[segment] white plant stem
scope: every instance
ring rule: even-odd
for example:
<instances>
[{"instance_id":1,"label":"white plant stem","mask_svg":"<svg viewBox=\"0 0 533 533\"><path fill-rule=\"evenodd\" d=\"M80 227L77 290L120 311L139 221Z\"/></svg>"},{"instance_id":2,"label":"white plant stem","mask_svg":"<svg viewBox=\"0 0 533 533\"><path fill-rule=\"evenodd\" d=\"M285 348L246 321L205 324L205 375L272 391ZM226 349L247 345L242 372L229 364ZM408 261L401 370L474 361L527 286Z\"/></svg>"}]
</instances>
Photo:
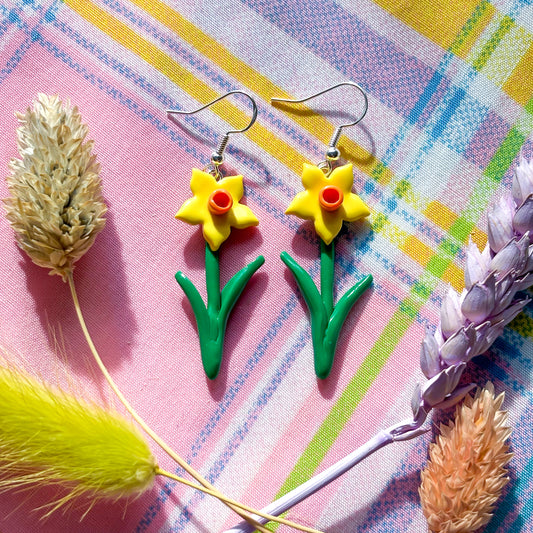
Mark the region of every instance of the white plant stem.
<instances>
[{"instance_id":1,"label":"white plant stem","mask_svg":"<svg viewBox=\"0 0 533 533\"><path fill-rule=\"evenodd\" d=\"M416 421L411 420L397 424L381 431L371 439L350 454L322 472L260 510L274 516L279 516L318 491L336 479L373 453L385 446L397 440L409 440L427 431L418 429L425 419L425 414ZM253 526L243 521L223 533L253 533ZM266 523L263 518L253 515L253 519L262 524Z\"/></svg>"}]
</instances>

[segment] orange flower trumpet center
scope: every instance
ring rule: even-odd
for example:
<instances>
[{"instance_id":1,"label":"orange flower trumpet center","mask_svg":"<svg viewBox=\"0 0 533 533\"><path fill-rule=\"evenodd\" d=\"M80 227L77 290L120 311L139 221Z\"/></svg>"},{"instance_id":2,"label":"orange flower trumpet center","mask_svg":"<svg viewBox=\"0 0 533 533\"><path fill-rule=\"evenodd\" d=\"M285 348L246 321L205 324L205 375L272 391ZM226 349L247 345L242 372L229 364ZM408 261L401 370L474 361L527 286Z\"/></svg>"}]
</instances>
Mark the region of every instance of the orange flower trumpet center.
<instances>
[{"instance_id":1,"label":"orange flower trumpet center","mask_svg":"<svg viewBox=\"0 0 533 533\"><path fill-rule=\"evenodd\" d=\"M319 202L322 208L326 210L331 212L336 210L342 205L344 198L343 193L339 187L333 185L329 185L322 188L319 193Z\"/></svg>"},{"instance_id":2,"label":"orange flower trumpet center","mask_svg":"<svg viewBox=\"0 0 533 533\"><path fill-rule=\"evenodd\" d=\"M209 196L208 203L208 207L212 214L221 215L227 213L231 209L233 205L233 199L230 193L225 189L217 189Z\"/></svg>"}]
</instances>

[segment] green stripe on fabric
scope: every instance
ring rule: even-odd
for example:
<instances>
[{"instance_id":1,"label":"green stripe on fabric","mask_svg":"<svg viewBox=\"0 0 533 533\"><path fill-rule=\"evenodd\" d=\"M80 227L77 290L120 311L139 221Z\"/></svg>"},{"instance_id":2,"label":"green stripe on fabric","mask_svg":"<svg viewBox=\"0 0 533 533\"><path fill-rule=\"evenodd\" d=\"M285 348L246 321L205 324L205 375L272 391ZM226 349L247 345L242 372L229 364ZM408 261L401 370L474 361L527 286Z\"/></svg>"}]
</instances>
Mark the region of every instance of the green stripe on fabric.
<instances>
[{"instance_id":1,"label":"green stripe on fabric","mask_svg":"<svg viewBox=\"0 0 533 533\"><path fill-rule=\"evenodd\" d=\"M316 433L278 493L277 498L288 492L311 477L322 461L344 427L351 417L355 409L363 398L395 348L399 337L403 336L412 322L412 313L407 314L398 308L390 321L346 388ZM420 304L412 303L413 309L420 308Z\"/></svg>"},{"instance_id":2,"label":"green stripe on fabric","mask_svg":"<svg viewBox=\"0 0 533 533\"><path fill-rule=\"evenodd\" d=\"M517 128L512 127L501 145L492 158L485 170L483 175L490 177L496 181L500 181L502 177L509 167L526 138Z\"/></svg>"},{"instance_id":3,"label":"green stripe on fabric","mask_svg":"<svg viewBox=\"0 0 533 533\"><path fill-rule=\"evenodd\" d=\"M477 24L482 18L486 12L490 5L490 2L486 0L483 0L475 9L468 21L465 24L448 50L456 56L459 52L461 47L469 36Z\"/></svg>"},{"instance_id":4,"label":"green stripe on fabric","mask_svg":"<svg viewBox=\"0 0 533 533\"><path fill-rule=\"evenodd\" d=\"M496 48L503 38L510 30L513 26L514 22L512 18L508 16L504 16L502 19L498 28L487 42L482 48L479 54L472 64L473 68L477 71L480 71L485 65Z\"/></svg>"},{"instance_id":5,"label":"green stripe on fabric","mask_svg":"<svg viewBox=\"0 0 533 533\"><path fill-rule=\"evenodd\" d=\"M533 115L533 96L527 103L524 109L525 109L525 111L532 115Z\"/></svg>"}]
</instances>

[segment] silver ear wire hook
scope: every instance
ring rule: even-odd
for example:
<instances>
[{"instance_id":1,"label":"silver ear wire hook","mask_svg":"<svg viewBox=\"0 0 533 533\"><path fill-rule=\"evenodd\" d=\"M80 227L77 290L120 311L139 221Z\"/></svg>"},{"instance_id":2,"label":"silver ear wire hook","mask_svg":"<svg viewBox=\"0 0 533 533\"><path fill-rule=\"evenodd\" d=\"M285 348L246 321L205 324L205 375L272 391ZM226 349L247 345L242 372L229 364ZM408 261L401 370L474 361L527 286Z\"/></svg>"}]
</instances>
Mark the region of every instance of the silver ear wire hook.
<instances>
[{"instance_id":1,"label":"silver ear wire hook","mask_svg":"<svg viewBox=\"0 0 533 533\"><path fill-rule=\"evenodd\" d=\"M247 97L252 104L252 116L248 125L242 129L236 130L231 130L225 133L219 143L218 146L211 156L211 163L213 166L214 173L217 178L221 175L218 167L223 163L224 159L223 155L231 134L243 133L249 130L256 120L258 112L256 102L250 95L243 91L238 90L234 90L223 95L197 109L192 111L172 110L165 110L169 114L176 114L191 115L199 112L207 108L230 95L235 94L241 94Z\"/></svg>"},{"instance_id":2,"label":"silver ear wire hook","mask_svg":"<svg viewBox=\"0 0 533 533\"><path fill-rule=\"evenodd\" d=\"M342 82L305 98L295 100L279 98L271 98L271 102L302 103L326 93L341 86L351 86L357 89L362 95L364 99L364 106L362 114L355 121L337 126L337 127L328 145L326 153L326 160L329 170L331 170L331 161L336 161L340 156L340 152L337 147L338 142L343 128L353 126L359 123L366 115L368 108L368 98L366 93L363 88L354 82Z\"/></svg>"}]
</instances>

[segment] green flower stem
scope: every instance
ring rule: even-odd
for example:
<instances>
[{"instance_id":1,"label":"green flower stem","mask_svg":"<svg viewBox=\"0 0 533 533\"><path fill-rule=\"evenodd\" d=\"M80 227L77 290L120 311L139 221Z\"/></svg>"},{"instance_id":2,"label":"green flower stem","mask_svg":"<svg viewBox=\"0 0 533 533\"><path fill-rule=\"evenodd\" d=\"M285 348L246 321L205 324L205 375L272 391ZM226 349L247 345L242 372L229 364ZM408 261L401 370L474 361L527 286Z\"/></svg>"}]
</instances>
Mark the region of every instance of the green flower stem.
<instances>
[{"instance_id":1,"label":"green flower stem","mask_svg":"<svg viewBox=\"0 0 533 533\"><path fill-rule=\"evenodd\" d=\"M372 275L367 275L345 292L335 307L333 301L334 277L334 242L328 245L321 239L321 294L311 277L287 252L282 252L281 259L292 272L309 309L314 356L315 374L321 379L325 379L331 371L333 363L338 339L341 329L350 310L362 294L368 289L372 282Z\"/></svg>"},{"instance_id":2,"label":"green flower stem","mask_svg":"<svg viewBox=\"0 0 533 533\"><path fill-rule=\"evenodd\" d=\"M175 277L178 283L184 291L192 307L196 320L199 338L202 361L208 379L216 379L221 366L226 326L228 318L235 304L251 277L264 262L264 257L260 256L238 272L230 279L224 288L220 292L220 272L218 251L212 251L206 242L205 260L206 265L207 308L198 291L189 279L182 272L178 272Z\"/></svg>"},{"instance_id":3,"label":"green flower stem","mask_svg":"<svg viewBox=\"0 0 533 533\"><path fill-rule=\"evenodd\" d=\"M206 279L207 301L207 312L209 319L209 338L218 343L220 334L218 320L221 303L220 280L220 273L219 256L218 251L212 251L209 245L206 242L205 253L205 267Z\"/></svg>"},{"instance_id":4,"label":"green flower stem","mask_svg":"<svg viewBox=\"0 0 533 533\"><path fill-rule=\"evenodd\" d=\"M320 287L322 299L327 316L331 316L334 308L333 296L334 284L334 263L335 255L334 240L328 245L320 238L320 258L321 272L320 270L321 287Z\"/></svg>"}]
</instances>

